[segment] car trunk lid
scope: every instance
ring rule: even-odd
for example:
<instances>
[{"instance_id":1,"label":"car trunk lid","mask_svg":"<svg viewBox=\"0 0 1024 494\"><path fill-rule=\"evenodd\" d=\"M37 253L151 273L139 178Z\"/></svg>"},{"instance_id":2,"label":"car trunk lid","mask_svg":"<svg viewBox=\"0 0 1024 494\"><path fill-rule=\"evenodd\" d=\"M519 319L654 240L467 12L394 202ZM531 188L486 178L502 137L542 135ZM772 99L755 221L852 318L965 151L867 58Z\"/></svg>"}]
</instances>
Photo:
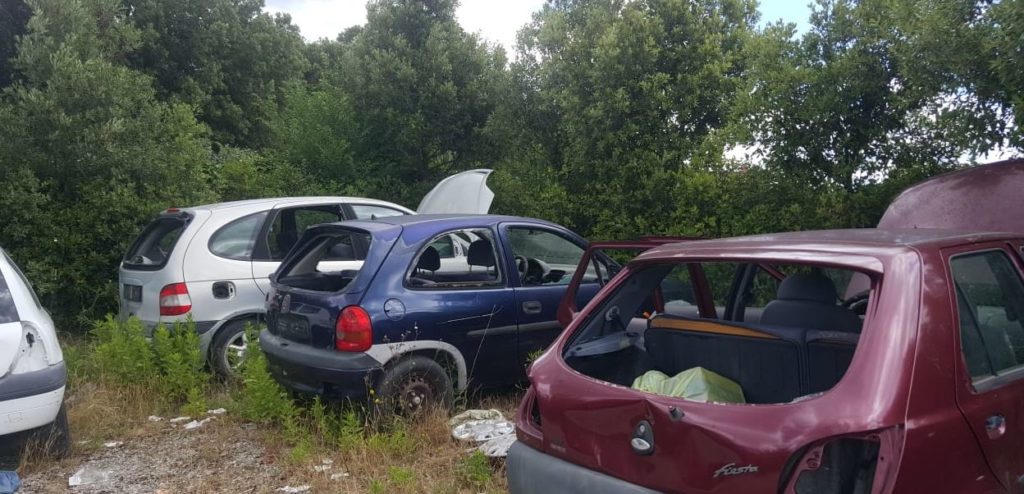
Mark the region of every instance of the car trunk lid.
<instances>
[{"instance_id":1,"label":"car trunk lid","mask_svg":"<svg viewBox=\"0 0 1024 494\"><path fill-rule=\"evenodd\" d=\"M475 169L450 176L441 181L429 192L424 196L416 210L417 214L487 214L495 195L488 187L486 183L488 177L494 171L487 169Z\"/></svg>"},{"instance_id":2,"label":"car trunk lid","mask_svg":"<svg viewBox=\"0 0 1024 494\"><path fill-rule=\"evenodd\" d=\"M335 343L335 327L339 314L345 307L358 304L401 233L402 227L378 220L374 221L348 221L311 227L305 232L281 266L271 277L272 284L267 301L268 328L271 333L292 341L320 348L332 348ZM331 262L330 255L340 251L357 253L358 261Z\"/></svg>"}]
</instances>

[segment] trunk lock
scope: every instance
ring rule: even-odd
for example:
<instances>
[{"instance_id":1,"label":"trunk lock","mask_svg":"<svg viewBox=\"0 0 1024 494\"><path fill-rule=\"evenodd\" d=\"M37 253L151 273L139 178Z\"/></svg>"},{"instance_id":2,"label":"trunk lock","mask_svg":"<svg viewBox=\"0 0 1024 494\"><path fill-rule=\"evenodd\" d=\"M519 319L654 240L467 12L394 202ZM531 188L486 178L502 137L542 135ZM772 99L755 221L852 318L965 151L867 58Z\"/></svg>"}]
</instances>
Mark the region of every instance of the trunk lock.
<instances>
[{"instance_id":1,"label":"trunk lock","mask_svg":"<svg viewBox=\"0 0 1024 494\"><path fill-rule=\"evenodd\" d=\"M650 423L646 420L642 420L637 425L634 431L630 444L635 453L642 456L648 456L654 453L654 442L653 429Z\"/></svg>"}]
</instances>

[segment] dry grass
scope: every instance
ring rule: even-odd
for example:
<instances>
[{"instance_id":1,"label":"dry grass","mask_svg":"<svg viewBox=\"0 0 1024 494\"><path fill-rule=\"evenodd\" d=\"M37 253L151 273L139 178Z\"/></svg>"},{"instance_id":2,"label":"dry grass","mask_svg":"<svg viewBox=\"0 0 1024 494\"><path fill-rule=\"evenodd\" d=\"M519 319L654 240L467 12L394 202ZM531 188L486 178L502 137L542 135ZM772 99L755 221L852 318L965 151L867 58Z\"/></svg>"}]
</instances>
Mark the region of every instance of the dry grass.
<instances>
[{"instance_id":1,"label":"dry grass","mask_svg":"<svg viewBox=\"0 0 1024 494\"><path fill-rule=\"evenodd\" d=\"M165 422L148 422L148 415L173 416L176 411L163 408L153 390L75 381L68 403L74 449L69 459L55 460L28 455L19 469L30 492L66 492L68 477L83 465L94 464L124 471L115 482L113 492L272 492L283 486L310 485L311 492L422 493L458 493L505 492L503 463L467 453L468 445L451 439L447 414L438 410L417 421L376 425L349 439L328 438L310 424L308 435L299 438L274 425L257 427L231 415L231 401L224 389L209 398L212 407L225 404L229 412L195 431L186 431ZM473 408L498 408L511 417L518 400L518 392L475 396L466 401ZM113 449L102 446L107 441L125 441L125 446ZM88 492L111 492L102 490L84 490Z\"/></svg>"}]
</instances>

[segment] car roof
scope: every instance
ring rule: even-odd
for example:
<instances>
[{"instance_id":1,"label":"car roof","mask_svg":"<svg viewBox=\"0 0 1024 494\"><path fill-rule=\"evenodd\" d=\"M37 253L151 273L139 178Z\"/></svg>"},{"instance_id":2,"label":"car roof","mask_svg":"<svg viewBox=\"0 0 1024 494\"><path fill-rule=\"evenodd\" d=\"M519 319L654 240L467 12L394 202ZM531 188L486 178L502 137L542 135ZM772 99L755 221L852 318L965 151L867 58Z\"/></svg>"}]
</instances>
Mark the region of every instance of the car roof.
<instances>
[{"instance_id":1,"label":"car roof","mask_svg":"<svg viewBox=\"0 0 1024 494\"><path fill-rule=\"evenodd\" d=\"M851 260L872 258L882 260L906 253L940 249L953 246L988 241L1020 238L1021 234L992 232L975 232L935 229L887 229L865 228L790 232L682 242L663 245L652 249L638 256L636 260L649 260L669 258L695 258L720 257L751 258L790 257L797 253L811 254L796 256L811 261L816 253L824 259L838 259L844 256Z\"/></svg>"},{"instance_id":2,"label":"car roof","mask_svg":"<svg viewBox=\"0 0 1024 494\"><path fill-rule=\"evenodd\" d=\"M502 223L515 223L541 226L557 230L578 238L582 240L579 236L563 227L547 221L532 218L502 215L466 215L419 214L413 215L385 217L372 220L353 220L317 225L309 230L327 231L337 228L352 228L365 231L373 234L400 231L407 241L417 242L440 231L468 228L489 228Z\"/></svg>"},{"instance_id":3,"label":"car roof","mask_svg":"<svg viewBox=\"0 0 1024 494\"><path fill-rule=\"evenodd\" d=\"M252 199L217 203L181 208L183 210L197 210L220 211L231 209L260 210L280 206L328 203L345 203L375 205L399 208L404 211L411 212L407 207L385 201L367 198L343 196L301 196L299 197L283 197Z\"/></svg>"}]
</instances>

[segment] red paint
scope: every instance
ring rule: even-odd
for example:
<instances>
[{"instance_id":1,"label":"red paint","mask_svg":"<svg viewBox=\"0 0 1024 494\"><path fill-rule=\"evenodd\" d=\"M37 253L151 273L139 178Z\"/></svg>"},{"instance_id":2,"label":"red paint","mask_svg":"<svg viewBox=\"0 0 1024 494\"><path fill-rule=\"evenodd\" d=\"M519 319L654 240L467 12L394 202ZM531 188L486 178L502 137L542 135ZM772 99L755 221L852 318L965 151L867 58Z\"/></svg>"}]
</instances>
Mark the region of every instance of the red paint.
<instances>
[{"instance_id":1,"label":"red paint","mask_svg":"<svg viewBox=\"0 0 1024 494\"><path fill-rule=\"evenodd\" d=\"M792 491L791 477L782 478L786 462L799 460L795 471L814 466L814 450L826 441L839 436L868 437L881 443L881 458L876 474L873 492L1008 492L1011 473L1024 473L1020 444L1024 444L1024 379L1001 388L1001 398L974 395L960 355L955 299L951 289L947 259L950 253L999 246L1013 252L1024 235L941 231L864 229L789 233L663 245L642 253L604 288L530 370L531 387L520 407L517 419L519 440L550 455L650 488L668 492L721 493ZM711 261L746 262L764 265L802 263L840 267L874 274L877 284L857 351L845 376L831 391L796 403L765 405L704 404L648 394L596 380L570 369L561 358L567 343L593 310L633 273L649 263ZM978 436L974 408L991 415L993 407L1002 407L1008 423L1003 442L995 445ZM635 423L643 419L652 423L657 448L652 456L640 457L628 447ZM757 472L715 477L714 473L730 463L736 467L757 466ZM540 426L531 418L534 405L539 408ZM674 421L670 411L674 406L685 414Z\"/></svg>"}]
</instances>

